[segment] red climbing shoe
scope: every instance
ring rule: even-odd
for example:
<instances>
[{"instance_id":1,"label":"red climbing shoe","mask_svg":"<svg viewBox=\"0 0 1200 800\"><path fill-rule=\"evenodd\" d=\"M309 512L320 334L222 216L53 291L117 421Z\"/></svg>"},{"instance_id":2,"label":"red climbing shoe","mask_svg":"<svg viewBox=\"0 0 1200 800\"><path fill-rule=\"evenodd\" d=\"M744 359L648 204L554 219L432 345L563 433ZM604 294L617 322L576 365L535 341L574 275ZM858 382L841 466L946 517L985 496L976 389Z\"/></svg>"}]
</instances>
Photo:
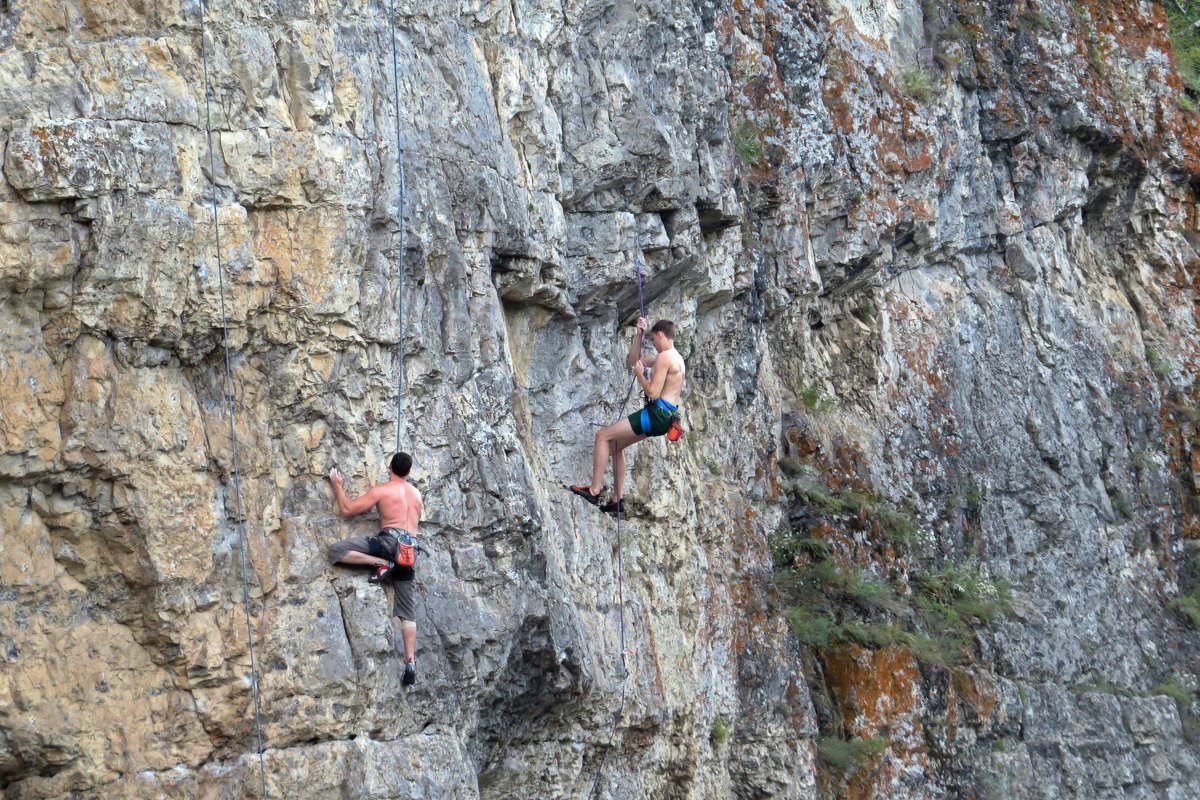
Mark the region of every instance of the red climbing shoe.
<instances>
[{"instance_id":1,"label":"red climbing shoe","mask_svg":"<svg viewBox=\"0 0 1200 800\"><path fill-rule=\"evenodd\" d=\"M599 492L595 494L591 493L589 485L571 485L566 487L571 492L581 497L593 505L599 505L602 495L607 487L603 487Z\"/></svg>"},{"instance_id":2,"label":"red climbing shoe","mask_svg":"<svg viewBox=\"0 0 1200 800\"><path fill-rule=\"evenodd\" d=\"M368 577L369 583L381 583L389 577L394 566L390 561L376 566L372 575Z\"/></svg>"}]
</instances>

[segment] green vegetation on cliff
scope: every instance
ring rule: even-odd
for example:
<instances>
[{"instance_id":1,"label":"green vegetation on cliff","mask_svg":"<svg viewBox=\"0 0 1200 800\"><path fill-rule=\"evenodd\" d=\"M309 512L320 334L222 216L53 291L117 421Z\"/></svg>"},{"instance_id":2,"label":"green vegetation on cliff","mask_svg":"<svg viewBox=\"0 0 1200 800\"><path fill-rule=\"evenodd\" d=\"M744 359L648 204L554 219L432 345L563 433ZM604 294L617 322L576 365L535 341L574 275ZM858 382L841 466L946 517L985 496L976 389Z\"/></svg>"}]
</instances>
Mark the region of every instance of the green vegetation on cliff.
<instances>
[{"instance_id":1,"label":"green vegetation on cliff","mask_svg":"<svg viewBox=\"0 0 1200 800\"><path fill-rule=\"evenodd\" d=\"M1163 0L1162 4L1169 20L1171 48L1177 71L1189 92L1200 95L1200 0Z\"/></svg>"},{"instance_id":2,"label":"green vegetation on cliff","mask_svg":"<svg viewBox=\"0 0 1200 800\"><path fill-rule=\"evenodd\" d=\"M837 528L830 521L864 529L878 543L907 550L915 543L919 531L906 514L878 498L861 492L833 491L799 480L793 487L794 498L813 514L814 524L797 527L777 535L772 543L775 579L785 617L800 640L808 646L821 647L841 643L870 647L905 646L923 663L947 666L969 662L973 650L975 631L1011 609L1011 588L1005 581L989 579L973 565L951 563L918 565L918 558L893 555L887 578L876 574L884 570L855 564L835 547L836 537L823 538Z\"/></svg>"}]
</instances>

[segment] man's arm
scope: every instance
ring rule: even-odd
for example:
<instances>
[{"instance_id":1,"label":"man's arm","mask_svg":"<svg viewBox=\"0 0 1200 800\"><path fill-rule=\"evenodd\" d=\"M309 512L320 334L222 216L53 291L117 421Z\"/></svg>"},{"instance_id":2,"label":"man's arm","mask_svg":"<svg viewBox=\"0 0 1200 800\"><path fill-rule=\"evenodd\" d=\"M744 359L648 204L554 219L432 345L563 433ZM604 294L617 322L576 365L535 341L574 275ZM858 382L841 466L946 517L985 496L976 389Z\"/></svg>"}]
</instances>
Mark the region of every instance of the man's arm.
<instances>
[{"instance_id":1,"label":"man's arm","mask_svg":"<svg viewBox=\"0 0 1200 800\"><path fill-rule=\"evenodd\" d=\"M664 388L669 368L665 361L656 361L648 381L642 376L640 367L634 365L631 369L635 377L645 393L649 401L653 402L659 398Z\"/></svg>"},{"instance_id":2,"label":"man's arm","mask_svg":"<svg viewBox=\"0 0 1200 800\"><path fill-rule=\"evenodd\" d=\"M627 357L627 366L631 368L640 363L646 367L652 367L658 355L643 354L642 350L647 322L644 318L639 318L637 323L635 332L631 340Z\"/></svg>"},{"instance_id":3,"label":"man's arm","mask_svg":"<svg viewBox=\"0 0 1200 800\"><path fill-rule=\"evenodd\" d=\"M367 511L374 507L377 501L377 491L378 487L374 487L358 498L349 498L343 488L343 478L339 469L335 468L330 471L329 476L341 514L345 517L350 517Z\"/></svg>"}]
</instances>

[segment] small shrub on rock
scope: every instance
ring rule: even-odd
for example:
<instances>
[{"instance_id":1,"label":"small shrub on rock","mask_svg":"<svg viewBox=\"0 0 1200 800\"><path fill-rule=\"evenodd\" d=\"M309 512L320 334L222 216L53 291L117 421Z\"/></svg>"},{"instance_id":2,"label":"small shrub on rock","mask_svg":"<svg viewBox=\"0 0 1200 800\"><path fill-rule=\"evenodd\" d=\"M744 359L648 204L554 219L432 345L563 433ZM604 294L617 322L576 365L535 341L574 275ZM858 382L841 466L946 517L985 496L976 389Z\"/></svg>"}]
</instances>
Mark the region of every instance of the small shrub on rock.
<instances>
[{"instance_id":1,"label":"small shrub on rock","mask_svg":"<svg viewBox=\"0 0 1200 800\"><path fill-rule=\"evenodd\" d=\"M903 89L914 99L923 104L930 102L935 95L932 75L918 67L905 73L902 80Z\"/></svg>"}]
</instances>

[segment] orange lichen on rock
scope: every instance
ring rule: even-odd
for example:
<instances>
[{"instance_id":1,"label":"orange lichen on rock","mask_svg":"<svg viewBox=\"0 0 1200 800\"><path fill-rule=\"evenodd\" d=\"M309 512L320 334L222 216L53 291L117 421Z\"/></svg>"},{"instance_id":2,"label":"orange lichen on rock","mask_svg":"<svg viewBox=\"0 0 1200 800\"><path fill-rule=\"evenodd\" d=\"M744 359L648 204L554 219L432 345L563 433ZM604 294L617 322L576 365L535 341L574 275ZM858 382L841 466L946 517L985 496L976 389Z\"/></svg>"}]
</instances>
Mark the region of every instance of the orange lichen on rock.
<instances>
[{"instance_id":1,"label":"orange lichen on rock","mask_svg":"<svg viewBox=\"0 0 1200 800\"><path fill-rule=\"evenodd\" d=\"M951 672L951 697L961 711L965 721L976 726L986 726L992 722L999 707L1000 699L997 687L985 674L972 669L962 668L954 668Z\"/></svg>"},{"instance_id":2,"label":"orange lichen on rock","mask_svg":"<svg viewBox=\"0 0 1200 800\"><path fill-rule=\"evenodd\" d=\"M844 731L850 737L866 738L884 734L900 725L920 722L916 718L920 697L920 672L918 663L909 648L894 646L873 650L853 645L825 649L821 655L825 667L827 684L833 693Z\"/></svg>"},{"instance_id":3,"label":"orange lichen on rock","mask_svg":"<svg viewBox=\"0 0 1200 800\"><path fill-rule=\"evenodd\" d=\"M918 663L909 649L897 646L874 650L848 645L822 651L826 682L832 693L844 734L851 739L886 738L889 745L855 773L839 796L843 798L870 798L887 797L888 787L899 774L910 767L924 768L929 760L921 718L921 677Z\"/></svg>"},{"instance_id":4,"label":"orange lichen on rock","mask_svg":"<svg viewBox=\"0 0 1200 800\"><path fill-rule=\"evenodd\" d=\"M1112 0L1080 0L1075 7L1082 29L1076 40L1080 57L1093 68L1081 71L1080 77L1085 89L1080 95L1098 115L1114 126L1119 138L1133 150L1148 158L1160 155L1169 143L1178 142L1185 152L1186 168L1193 175L1200 174L1200 129L1194 114L1183 113L1177 108L1167 113L1160 104L1155 117L1156 125L1148 128L1139 125L1130 112L1127 98L1130 88L1124 83L1126 76L1122 70L1106 66L1115 54L1123 60L1143 60L1156 53L1171 54L1169 27L1160 3L1144 4L1117 3ZM1175 71L1155 76L1182 95L1183 87Z\"/></svg>"}]
</instances>

